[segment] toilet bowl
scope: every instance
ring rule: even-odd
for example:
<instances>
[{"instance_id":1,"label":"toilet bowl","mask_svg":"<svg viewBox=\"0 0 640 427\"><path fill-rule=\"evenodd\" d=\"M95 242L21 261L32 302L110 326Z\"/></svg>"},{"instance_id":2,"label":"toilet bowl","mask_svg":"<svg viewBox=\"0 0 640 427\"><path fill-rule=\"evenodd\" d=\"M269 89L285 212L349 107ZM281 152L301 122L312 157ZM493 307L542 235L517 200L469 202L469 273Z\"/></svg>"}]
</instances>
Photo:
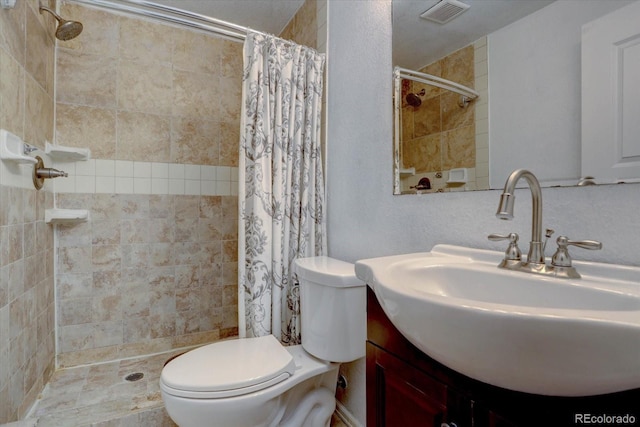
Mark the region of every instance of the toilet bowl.
<instances>
[{"instance_id":1,"label":"toilet bowl","mask_svg":"<svg viewBox=\"0 0 640 427\"><path fill-rule=\"evenodd\" d=\"M186 353L170 361L163 369L160 380L161 394L169 415L179 427L308 427L328 427L335 408L335 392L340 362L351 361L365 356L366 324L365 308L366 302L365 285L355 277L352 264L325 257L296 259L295 267L300 283L302 345L285 347L272 335L261 337L222 341L207 345Z\"/></svg>"}]
</instances>

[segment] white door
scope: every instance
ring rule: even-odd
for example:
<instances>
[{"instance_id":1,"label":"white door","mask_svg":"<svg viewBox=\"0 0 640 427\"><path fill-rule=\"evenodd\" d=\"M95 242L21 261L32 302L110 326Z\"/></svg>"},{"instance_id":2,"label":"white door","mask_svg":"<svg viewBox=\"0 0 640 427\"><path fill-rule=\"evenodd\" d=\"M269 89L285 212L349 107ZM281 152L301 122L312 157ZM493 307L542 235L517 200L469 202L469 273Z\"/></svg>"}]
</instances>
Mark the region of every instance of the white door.
<instances>
[{"instance_id":1,"label":"white door","mask_svg":"<svg viewBox=\"0 0 640 427\"><path fill-rule=\"evenodd\" d=\"M640 181L640 0L633 3L583 26L582 31L582 176L594 176L597 183L632 181Z\"/></svg>"}]
</instances>

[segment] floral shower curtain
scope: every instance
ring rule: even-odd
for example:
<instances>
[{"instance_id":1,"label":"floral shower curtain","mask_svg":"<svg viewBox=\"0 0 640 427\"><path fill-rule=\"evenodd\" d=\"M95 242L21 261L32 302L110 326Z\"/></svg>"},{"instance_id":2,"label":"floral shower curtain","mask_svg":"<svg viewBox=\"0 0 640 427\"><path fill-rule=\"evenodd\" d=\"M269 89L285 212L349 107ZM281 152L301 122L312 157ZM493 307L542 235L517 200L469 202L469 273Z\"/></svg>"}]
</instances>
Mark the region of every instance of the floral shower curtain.
<instances>
[{"instance_id":1,"label":"floral shower curtain","mask_svg":"<svg viewBox=\"0 0 640 427\"><path fill-rule=\"evenodd\" d=\"M324 184L320 140L321 102L325 57L312 49L274 37L249 31L245 42L240 141L239 184L239 200L240 218L238 242L239 262L239 335L248 337L272 334L286 344L300 343L300 325L299 286L293 272L293 263L296 258L326 254L326 240L324 210Z\"/></svg>"}]
</instances>

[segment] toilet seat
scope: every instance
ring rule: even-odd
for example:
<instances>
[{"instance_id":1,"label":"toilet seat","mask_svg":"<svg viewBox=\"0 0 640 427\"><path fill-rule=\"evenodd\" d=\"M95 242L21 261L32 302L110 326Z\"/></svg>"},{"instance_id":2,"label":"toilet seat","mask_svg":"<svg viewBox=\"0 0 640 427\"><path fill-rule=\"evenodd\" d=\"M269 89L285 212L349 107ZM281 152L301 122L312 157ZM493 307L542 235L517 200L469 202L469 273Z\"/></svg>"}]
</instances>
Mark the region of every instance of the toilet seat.
<instances>
[{"instance_id":1,"label":"toilet seat","mask_svg":"<svg viewBox=\"0 0 640 427\"><path fill-rule=\"evenodd\" d=\"M278 341L273 335L268 336L216 342L188 352L170 361L164 368L161 375L161 388L167 393L180 397L208 399L238 396L262 390L287 379L295 373L295 363L293 357Z\"/></svg>"}]
</instances>

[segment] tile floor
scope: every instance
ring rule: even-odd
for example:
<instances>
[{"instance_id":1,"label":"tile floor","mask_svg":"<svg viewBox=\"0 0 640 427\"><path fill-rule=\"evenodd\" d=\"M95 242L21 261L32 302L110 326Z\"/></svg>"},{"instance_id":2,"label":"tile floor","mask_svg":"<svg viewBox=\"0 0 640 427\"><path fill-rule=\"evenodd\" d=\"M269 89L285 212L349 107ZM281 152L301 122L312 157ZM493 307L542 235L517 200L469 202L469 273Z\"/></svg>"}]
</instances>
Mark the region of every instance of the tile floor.
<instances>
[{"instance_id":1,"label":"tile floor","mask_svg":"<svg viewBox=\"0 0 640 427\"><path fill-rule=\"evenodd\" d=\"M64 369L56 371L31 412L31 418L37 418L37 427L134 427L171 427L175 426L164 410L159 387L159 378L164 362L185 350L181 350L138 358ZM141 380L131 382L124 379L127 375L139 372L145 374Z\"/></svg>"},{"instance_id":2,"label":"tile floor","mask_svg":"<svg viewBox=\"0 0 640 427\"><path fill-rule=\"evenodd\" d=\"M181 350L138 358L64 369L56 371L42 393L40 398L32 410L29 418L6 426L17 427L176 427L164 410L159 387L159 378L163 366L168 359L185 350ZM126 375L142 372L145 376L138 381L130 382L125 380ZM331 427L348 427L335 414L331 423Z\"/></svg>"}]
</instances>

